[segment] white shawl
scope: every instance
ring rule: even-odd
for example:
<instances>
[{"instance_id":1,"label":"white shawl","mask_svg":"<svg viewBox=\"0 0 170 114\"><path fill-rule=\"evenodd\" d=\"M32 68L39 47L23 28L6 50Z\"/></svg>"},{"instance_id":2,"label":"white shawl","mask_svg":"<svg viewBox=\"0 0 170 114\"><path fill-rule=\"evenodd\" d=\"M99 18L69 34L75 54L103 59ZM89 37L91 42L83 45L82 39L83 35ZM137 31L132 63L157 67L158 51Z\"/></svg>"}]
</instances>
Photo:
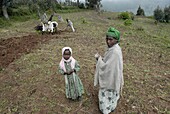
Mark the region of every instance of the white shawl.
<instances>
[{"instance_id":1,"label":"white shawl","mask_svg":"<svg viewBox=\"0 0 170 114\"><path fill-rule=\"evenodd\" d=\"M64 47L62 50L62 58L59 65L61 66L59 67L65 71L63 72L66 72L66 68L65 67L64 62L68 62L67 63L71 61L71 68L74 69L75 68L75 64L76 60L71 56L68 60L65 60L63 57L64 52L66 49L70 49L69 50L71 53L72 56L72 49L69 47Z\"/></svg>"},{"instance_id":2,"label":"white shawl","mask_svg":"<svg viewBox=\"0 0 170 114\"><path fill-rule=\"evenodd\" d=\"M118 92L119 93L122 88L124 84L123 75L123 61L122 52L120 46L117 44L116 43L113 47L109 48L105 54L103 60L101 56L100 56L96 65L96 69L94 81L94 86L98 85L99 83L100 88L111 89L112 89Z\"/></svg>"}]
</instances>

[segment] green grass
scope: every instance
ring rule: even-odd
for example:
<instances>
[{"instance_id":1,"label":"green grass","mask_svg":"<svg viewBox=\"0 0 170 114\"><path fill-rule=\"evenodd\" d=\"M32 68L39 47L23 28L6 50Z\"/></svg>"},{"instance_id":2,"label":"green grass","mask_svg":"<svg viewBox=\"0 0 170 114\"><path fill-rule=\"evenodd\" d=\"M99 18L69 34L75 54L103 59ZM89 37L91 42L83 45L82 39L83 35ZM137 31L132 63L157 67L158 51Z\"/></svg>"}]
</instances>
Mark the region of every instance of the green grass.
<instances>
[{"instance_id":1,"label":"green grass","mask_svg":"<svg viewBox=\"0 0 170 114\"><path fill-rule=\"evenodd\" d=\"M5 28L3 27L10 26L11 25L10 21L5 19L6 18L0 18L0 28Z\"/></svg>"}]
</instances>

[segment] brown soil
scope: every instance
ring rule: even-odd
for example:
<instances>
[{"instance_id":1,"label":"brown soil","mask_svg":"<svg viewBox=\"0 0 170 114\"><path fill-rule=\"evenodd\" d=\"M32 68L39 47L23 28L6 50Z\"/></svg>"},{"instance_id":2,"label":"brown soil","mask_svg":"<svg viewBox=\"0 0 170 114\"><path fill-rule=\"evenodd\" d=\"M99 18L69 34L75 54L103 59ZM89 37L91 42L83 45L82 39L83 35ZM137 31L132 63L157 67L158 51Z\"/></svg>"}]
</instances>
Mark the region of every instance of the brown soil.
<instances>
[{"instance_id":1,"label":"brown soil","mask_svg":"<svg viewBox=\"0 0 170 114\"><path fill-rule=\"evenodd\" d=\"M29 36L18 37L14 37L6 39L0 39L0 68L5 68L12 62L16 59L19 59L23 54L27 54L31 52L32 50L36 48L38 44L44 43L48 41L54 37L50 37L47 35L27 35Z\"/></svg>"}]
</instances>

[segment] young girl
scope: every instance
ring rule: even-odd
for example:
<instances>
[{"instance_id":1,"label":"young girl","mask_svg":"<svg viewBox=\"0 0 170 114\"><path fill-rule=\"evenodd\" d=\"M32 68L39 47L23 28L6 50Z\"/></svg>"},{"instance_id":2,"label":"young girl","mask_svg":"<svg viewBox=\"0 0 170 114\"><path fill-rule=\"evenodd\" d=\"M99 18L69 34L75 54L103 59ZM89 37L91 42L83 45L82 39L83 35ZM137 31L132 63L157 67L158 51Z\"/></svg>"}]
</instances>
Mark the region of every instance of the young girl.
<instances>
[{"instance_id":1,"label":"young girl","mask_svg":"<svg viewBox=\"0 0 170 114\"><path fill-rule=\"evenodd\" d=\"M65 80L66 92L66 97L73 100L80 100L82 95L84 92L83 85L80 79L77 74L77 73L80 69L80 67L78 63L72 56L72 49L69 47L64 47L62 50L62 58L59 65L59 72L63 75L65 76Z\"/></svg>"}]
</instances>

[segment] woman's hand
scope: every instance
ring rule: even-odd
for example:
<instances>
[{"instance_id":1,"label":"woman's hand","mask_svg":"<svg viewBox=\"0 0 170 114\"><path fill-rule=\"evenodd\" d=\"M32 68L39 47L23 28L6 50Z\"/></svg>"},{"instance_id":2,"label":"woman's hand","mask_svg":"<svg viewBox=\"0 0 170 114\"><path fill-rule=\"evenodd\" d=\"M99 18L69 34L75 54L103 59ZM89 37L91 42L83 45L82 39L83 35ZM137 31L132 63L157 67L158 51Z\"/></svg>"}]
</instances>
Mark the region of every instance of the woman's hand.
<instances>
[{"instance_id":1,"label":"woman's hand","mask_svg":"<svg viewBox=\"0 0 170 114\"><path fill-rule=\"evenodd\" d=\"M98 60L98 59L100 56L97 52L95 55L96 60Z\"/></svg>"},{"instance_id":2,"label":"woman's hand","mask_svg":"<svg viewBox=\"0 0 170 114\"><path fill-rule=\"evenodd\" d=\"M94 64L93 68L94 66L94 70L96 70L96 64Z\"/></svg>"}]
</instances>

